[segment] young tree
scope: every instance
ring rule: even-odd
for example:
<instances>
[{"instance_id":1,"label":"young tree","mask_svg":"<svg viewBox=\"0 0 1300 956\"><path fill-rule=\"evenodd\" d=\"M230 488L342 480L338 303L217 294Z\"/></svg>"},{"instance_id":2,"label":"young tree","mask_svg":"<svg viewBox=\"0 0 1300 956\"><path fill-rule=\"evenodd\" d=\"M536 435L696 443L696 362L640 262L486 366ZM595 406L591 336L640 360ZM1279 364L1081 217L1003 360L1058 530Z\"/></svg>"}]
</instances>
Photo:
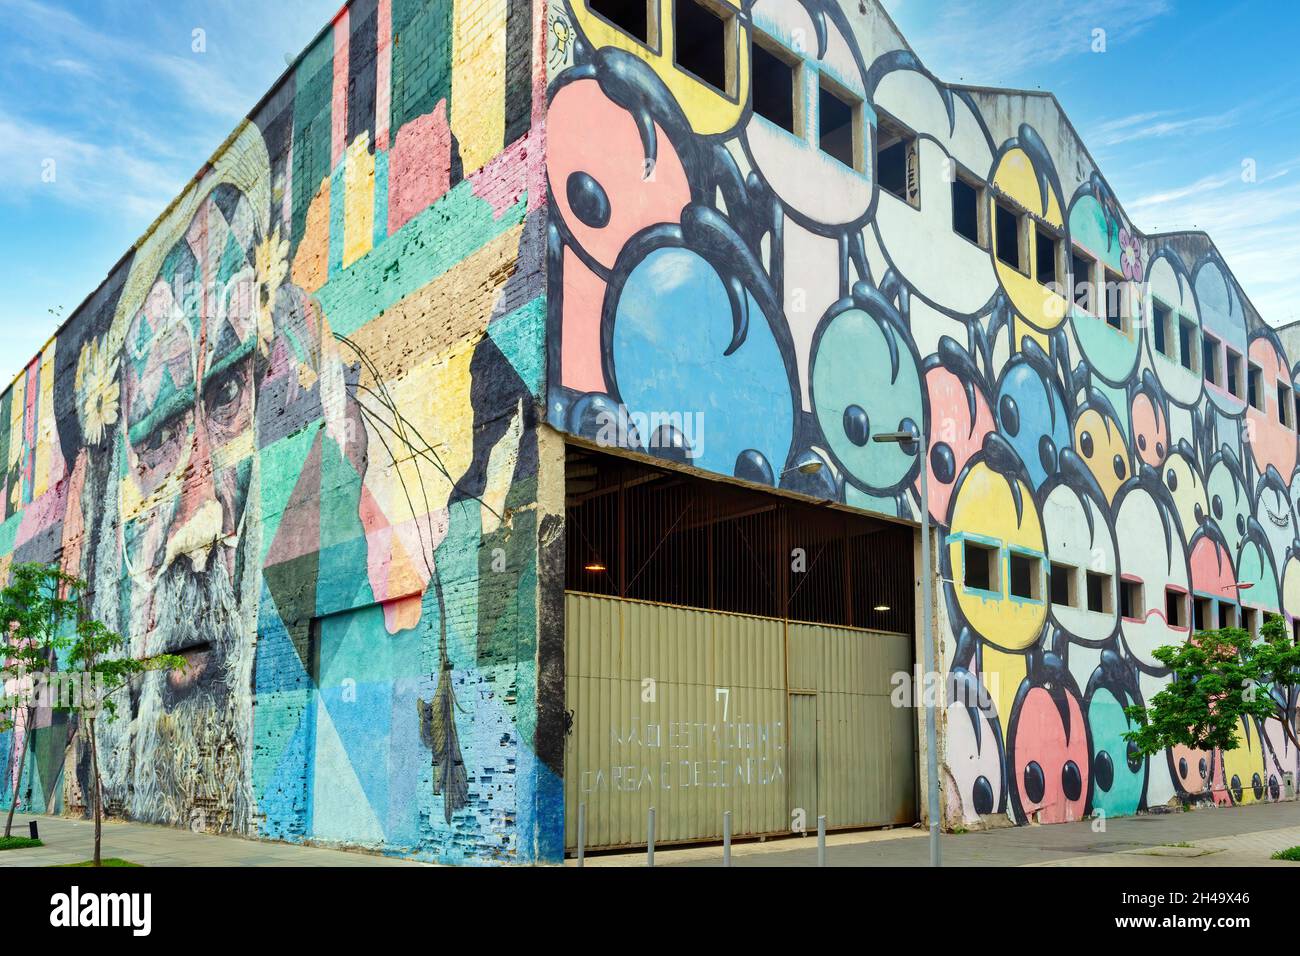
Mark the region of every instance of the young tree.
<instances>
[{"instance_id":1,"label":"young tree","mask_svg":"<svg viewBox=\"0 0 1300 956\"><path fill-rule=\"evenodd\" d=\"M157 670L183 670L186 662L182 656L166 654L140 659L117 655L127 646L126 640L100 622L83 615L77 621L75 637L68 657L69 667L81 672L81 693L78 707L86 721L91 754L94 795L94 847L93 866L101 866L102 806L102 786L97 753L96 724L101 711L107 711L111 716L117 712L113 695L130 684L131 680L139 674Z\"/></svg>"},{"instance_id":2,"label":"young tree","mask_svg":"<svg viewBox=\"0 0 1300 956\"><path fill-rule=\"evenodd\" d=\"M10 718L6 719L0 729L17 731L22 726L22 741L13 773L12 795L4 830L5 838L11 836L12 823L19 800L22 779L38 701L33 689L35 682L42 679L48 687L48 677L58 669L58 651L67 644L66 626L75 619L78 610L77 593L83 582L52 564L20 563L12 567L9 584L0 591L0 625L6 638L4 666L0 671L3 681L16 681L18 688L12 697L13 705Z\"/></svg>"},{"instance_id":3,"label":"young tree","mask_svg":"<svg viewBox=\"0 0 1300 956\"><path fill-rule=\"evenodd\" d=\"M1125 713L1138 728L1123 735L1148 757L1177 744L1196 749L1230 751L1239 747L1238 728L1242 719L1248 716L1263 721L1276 717L1293 745L1300 747L1292 719L1290 689L1300 681L1300 647L1289 637L1283 617L1273 615L1264 622L1257 640L1245 629L1231 628L1199 632L1184 644L1157 648L1152 655L1172 672L1172 681L1152 698L1147 706L1126 707Z\"/></svg>"}]
</instances>

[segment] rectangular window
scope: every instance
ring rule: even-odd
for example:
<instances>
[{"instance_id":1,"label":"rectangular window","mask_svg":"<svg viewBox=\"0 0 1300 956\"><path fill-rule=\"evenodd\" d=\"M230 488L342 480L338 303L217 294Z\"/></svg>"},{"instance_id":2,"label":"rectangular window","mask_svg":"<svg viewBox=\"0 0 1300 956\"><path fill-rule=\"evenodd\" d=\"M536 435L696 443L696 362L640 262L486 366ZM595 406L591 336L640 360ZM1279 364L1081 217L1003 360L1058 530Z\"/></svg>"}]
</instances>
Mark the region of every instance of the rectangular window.
<instances>
[{"instance_id":1,"label":"rectangular window","mask_svg":"<svg viewBox=\"0 0 1300 956\"><path fill-rule=\"evenodd\" d=\"M1028 600L1041 600L1041 565L1038 558L1011 551L1009 558L1009 592L1010 596Z\"/></svg>"},{"instance_id":2,"label":"rectangular window","mask_svg":"<svg viewBox=\"0 0 1300 956\"><path fill-rule=\"evenodd\" d=\"M857 159L857 135L855 131L855 117L860 115L861 111L857 104L849 103L837 93L821 85L819 97L819 141L821 150L847 166L860 171ZM917 204L914 196L919 194L916 184L915 154L914 149L908 157L906 174L907 201Z\"/></svg>"},{"instance_id":3,"label":"rectangular window","mask_svg":"<svg viewBox=\"0 0 1300 956\"><path fill-rule=\"evenodd\" d=\"M1236 621L1235 607L1228 603L1220 601L1218 605L1218 628L1221 629L1235 627Z\"/></svg>"},{"instance_id":4,"label":"rectangular window","mask_svg":"<svg viewBox=\"0 0 1300 956\"><path fill-rule=\"evenodd\" d=\"M1111 607L1111 576L1096 572L1088 571L1086 577L1088 610L1096 612L1110 613Z\"/></svg>"},{"instance_id":5,"label":"rectangular window","mask_svg":"<svg viewBox=\"0 0 1300 956\"><path fill-rule=\"evenodd\" d=\"M1186 593L1172 589L1166 589L1166 621L1169 626L1180 628L1186 627Z\"/></svg>"},{"instance_id":6,"label":"rectangular window","mask_svg":"<svg viewBox=\"0 0 1300 956\"><path fill-rule=\"evenodd\" d=\"M1185 369L1196 372L1197 360L1195 337L1195 325L1180 318L1179 323L1179 338L1180 362Z\"/></svg>"},{"instance_id":7,"label":"rectangular window","mask_svg":"<svg viewBox=\"0 0 1300 956\"><path fill-rule=\"evenodd\" d=\"M650 34L649 29L650 21L648 0L588 0L588 6L591 11L644 44L650 45Z\"/></svg>"},{"instance_id":8,"label":"rectangular window","mask_svg":"<svg viewBox=\"0 0 1300 956\"><path fill-rule=\"evenodd\" d=\"M1172 312L1158 302L1152 302L1152 319L1153 337L1156 351L1166 357L1170 357L1168 336L1169 332L1169 320Z\"/></svg>"},{"instance_id":9,"label":"rectangular window","mask_svg":"<svg viewBox=\"0 0 1300 956\"><path fill-rule=\"evenodd\" d=\"M1125 580L1120 581L1120 613L1122 617L1130 619L1138 619L1144 616L1145 608L1143 601L1143 588L1140 582Z\"/></svg>"},{"instance_id":10,"label":"rectangular window","mask_svg":"<svg viewBox=\"0 0 1300 956\"><path fill-rule=\"evenodd\" d=\"M1077 307L1091 313L1095 311L1092 299L1092 272L1093 260L1082 254L1077 250L1073 250L1071 257L1072 279L1074 286L1074 302Z\"/></svg>"},{"instance_id":11,"label":"rectangular window","mask_svg":"<svg viewBox=\"0 0 1300 956\"><path fill-rule=\"evenodd\" d=\"M1105 281L1106 317L1108 324L1119 330L1125 330L1126 320L1125 286L1121 277L1108 269L1104 271Z\"/></svg>"},{"instance_id":12,"label":"rectangular window","mask_svg":"<svg viewBox=\"0 0 1300 956\"><path fill-rule=\"evenodd\" d=\"M1278 421L1288 428L1294 427L1292 414L1294 410L1293 391L1285 381L1279 380L1277 384Z\"/></svg>"},{"instance_id":13,"label":"rectangular window","mask_svg":"<svg viewBox=\"0 0 1300 956\"><path fill-rule=\"evenodd\" d=\"M963 580L967 588L1000 593L997 576L998 550L966 540L963 551L963 561L964 565Z\"/></svg>"},{"instance_id":14,"label":"rectangular window","mask_svg":"<svg viewBox=\"0 0 1300 956\"><path fill-rule=\"evenodd\" d=\"M909 170L915 167L916 139L902 127L888 118L880 116L877 132L876 173L880 188L900 199L909 202Z\"/></svg>"},{"instance_id":15,"label":"rectangular window","mask_svg":"<svg viewBox=\"0 0 1300 956\"><path fill-rule=\"evenodd\" d=\"M1296 422L1298 427L1300 427L1300 392L1293 392L1292 398L1293 412L1293 422Z\"/></svg>"},{"instance_id":16,"label":"rectangular window","mask_svg":"<svg viewBox=\"0 0 1300 956\"><path fill-rule=\"evenodd\" d=\"M1257 612L1252 608L1242 608L1242 620L1241 627L1249 633L1253 637L1257 637Z\"/></svg>"},{"instance_id":17,"label":"rectangular window","mask_svg":"<svg viewBox=\"0 0 1300 956\"><path fill-rule=\"evenodd\" d=\"M1193 628L1198 631L1207 629L1211 616L1210 599L1202 597L1196 597L1193 601Z\"/></svg>"},{"instance_id":18,"label":"rectangular window","mask_svg":"<svg viewBox=\"0 0 1300 956\"><path fill-rule=\"evenodd\" d=\"M1226 348L1226 364L1225 368L1226 386L1229 393L1238 398L1242 398L1241 386L1242 356L1230 348Z\"/></svg>"},{"instance_id":19,"label":"rectangular window","mask_svg":"<svg viewBox=\"0 0 1300 956\"><path fill-rule=\"evenodd\" d=\"M1212 384L1220 385L1221 381L1218 372L1218 361L1219 343L1217 339L1207 333L1202 336L1202 367L1204 379Z\"/></svg>"},{"instance_id":20,"label":"rectangular window","mask_svg":"<svg viewBox=\"0 0 1300 956\"><path fill-rule=\"evenodd\" d=\"M1263 410L1263 393L1262 368L1250 363L1248 372L1247 389L1247 400L1250 406L1259 410Z\"/></svg>"},{"instance_id":21,"label":"rectangular window","mask_svg":"<svg viewBox=\"0 0 1300 956\"><path fill-rule=\"evenodd\" d=\"M952 186L953 214L953 231L983 248L985 244L980 226L981 190L960 174L954 180Z\"/></svg>"},{"instance_id":22,"label":"rectangular window","mask_svg":"<svg viewBox=\"0 0 1300 956\"><path fill-rule=\"evenodd\" d=\"M675 17L674 24L675 60L678 65L720 92L728 93L728 25L718 13L698 0L678 0L674 5Z\"/></svg>"},{"instance_id":23,"label":"rectangular window","mask_svg":"<svg viewBox=\"0 0 1300 956\"><path fill-rule=\"evenodd\" d=\"M996 206L996 242L998 259L1015 270L1023 272L1021 250L1021 215L999 202Z\"/></svg>"},{"instance_id":24,"label":"rectangular window","mask_svg":"<svg viewBox=\"0 0 1300 956\"><path fill-rule=\"evenodd\" d=\"M1054 284L1057 280L1057 268L1058 240L1056 236L1040 227L1036 228L1036 277L1038 282L1043 285Z\"/></svg>"},{"instance_id":25,"label":"rectangular window","mask_svg":"<svg viewBox=\"0 0 1300 956\"><path fill-rule=\"evenodd\" d=\"M796 134L795 113L795 68L783 58L770 51L755 39L752 50L752 103L754 113L792 134Z\"/></svg>"},{"instance_id":26,"label":"rectangular window","mask_svg":"<svg viewBox=\"0 0 1300 956\"><path fill-rule=\"evenodd\" d=\"M1049 587L1051 604L1073 607L1077 606L1075 578L1075 570L1067 566L1052 563L1049 570Z\"/></svg>"}]
</instances>

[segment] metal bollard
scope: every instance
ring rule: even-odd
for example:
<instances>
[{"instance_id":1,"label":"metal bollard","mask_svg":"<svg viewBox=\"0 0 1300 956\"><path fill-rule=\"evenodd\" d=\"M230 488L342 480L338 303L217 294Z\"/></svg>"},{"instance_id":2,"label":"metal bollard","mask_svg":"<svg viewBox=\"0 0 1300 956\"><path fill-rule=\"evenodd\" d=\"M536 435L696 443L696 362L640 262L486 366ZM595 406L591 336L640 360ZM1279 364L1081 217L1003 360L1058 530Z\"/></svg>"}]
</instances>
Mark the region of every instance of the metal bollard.
<instances>
[{"instance_id":1,"label":"metal bollard","mask_svg":"<svg viewBox=\"0 0 1300 956\"><path fill-rule=\"evenodd\" d=\"M823 867L827 866L826 834L826 815L819 815L817 819L818 839L818 866Z\"/></svg>"},{"instance_id":2,"label":"metal bollard","mask_svg":"<svg viewBox=\"0 0 1300 956\"><path fill-rule=\"evenodd\" d=\"M731 867L732 811L725 811L723 817L723 867Z\"/></svg>"},{"instance_id":3,"label":"metal bollard","mask_svg":"<svg viewBox=\"0 0 1300 956\"><path fill-rule=\"evenodd\" d=\"M583 867L585 858L586 814L586 808L585 803L580 803L578 810L577 833L577 867Z\"/></svg>"},{"instance_id":4,"label":"metal bollard","mask_svg":"<svg viewBox=\"0 0 1300 956\"><path fill-rule=\"evenodd\" d=\"M647 867L654 867L655 829L655 807L650 807L648 811L647 832Z\"/></svg>"},{"instance_id":5,"label":"metal bollard","mask_svg":"<svg viewBox=\"0 0 1300 956\"><path fill-rule=\"evenodd\" d=\"M38 824L36 820L29 821L29 830L30 838L34 840L39 839L38 832Z\"/></svg>"}]
</instances>

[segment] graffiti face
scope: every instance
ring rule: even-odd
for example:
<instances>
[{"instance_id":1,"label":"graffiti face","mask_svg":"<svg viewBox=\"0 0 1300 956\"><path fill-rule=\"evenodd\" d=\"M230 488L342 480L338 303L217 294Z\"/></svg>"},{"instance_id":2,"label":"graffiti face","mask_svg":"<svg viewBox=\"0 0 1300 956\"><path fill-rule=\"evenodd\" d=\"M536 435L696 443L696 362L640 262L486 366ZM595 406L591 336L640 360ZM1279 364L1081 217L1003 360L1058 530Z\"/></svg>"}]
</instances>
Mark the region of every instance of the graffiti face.
<instances>
[{"instance_id":1,"label":"graffiti face","mask_svg":"<svg viewBox=\"0 0 1300 956\"><path fill-rule=\"evenodd\" d=\"M798 63L804 79L796 94L804 98L794 109L792 133L753 110L744 129L743 142L755 168L789 214L806 227L826 232L863 219L867 214L875 194L865 157L874 155L867 142L854 165L848 165L820 149L817 125L818 93L823 82L834 86L855 102L866 98L860 54L855 41L841 30L839 12L794 0L758 0L750 11L754 24L762 29L769 44L779 49L781 57ZM814 23L813 9L820 23Z\"/></svg>"},{"instance_id":2,"label":"graffiti face","mask_svg":"<svg viewBox=\"0 0 1300 956\"><path fill-rule=\"evenodd\" d=\"M1225 541L1229 554L1235 558L1239 550L1247 529L1247 521L1250 515L1250 504L1245 483L1234 456L1219 454L1212 461L1207 478L1206 487L1209 509L1208 518L1217 528Z\"/></svg>"},{"instance_id":3,"label":"graffiti face","mask_svg":"<svg viewBox=\"0 0 1300 956\"><path fill-rule=\"evenodd\" d=\"M932 428L929 458L927 462L931 513L935 520L944 521L957 480L969 461L982 447L985 436L995 428L991 408L982 388L941 365L935 365L926 372Z\"/></svg>"},{"instance_id":4,"label":"graffiti face","mask_svg":"<svg viewBox=\"0 0 1300 956\"><path fill-rule=\"evenodd\" d=\"M1022 125L1019 139L1008 145L997 158L992 177L995 188L1015 204L1044 221L1051 230L1064 236L1063 202L1055 169L1049 154L1034 131ZM1058 328L1067 317L1069 306L1062 295L1064 284L1058 280L1054 288L1041 284L1037 275L1030 274L1037 261L1037 245L1041 240L1038 229L1027 229L1026 238L1021 239L1026 254L1020 256L1021 269L1005 262L1010 250L1000 250L995 236L991 260L1003 291L1017 312L1036 329L1048 331Z\"/></svg>"},{"instance_id":5,"label":"graffiti face","mask_svg":"<svg viewBox=\"0 0 1300 956\"><path fill-rule=\"evenodd\" d=\"M872 442L872 435L886 432L917 431L919 422L927 420L919 359L912 344L892 317L887 303L872 298L861 301L845 300L828 313L817 333L811 380L811 392L815 414L832 455L849 480L863 490L875 494L890 493L909 483L919 469L915 445ZM888 388L871 388L870 382L889 382Z\"/></svg>"},{"instance_id":6,"label":"graffiti face","mask_svg":"<svg viewBox=\"0 0 1300 956\"><path fill-rule=\"evenodd\" d=\"M1134 587L1132 592L1137 599L1128 616L1121 617L1120 632L1129 656L1144 668L1159 671L1163 666L1151 655L1155 649L1182 641L1186 635L1185 629L1172 626L1166 617L1166 593L1187 594L1190 589L1190 572L1184 550L1176 546L1181 536L1175 517L1164 502L1135 479L1122 487L1115 501L1115 527L1125 529L1124 543L1120 547L1120 578Z\"/></svg>"},{"instance_id":7,"label":"graffiti face","mask_svg":"<svg viewBox=\"0 0 1300 956\"><path fill-rule=\"evenodd\" d=\"M1261 407L1248 406L1245 411L1248 433L1251 437L1247 443L1256 469L1262 475L1270 466L1281 475L1290 475L1295 471L1297 458L1296 432L1284 422L1295 421L1295 404L1288 365L1275 337L1264 331L1258 331L1252 337L1249 348L1249 360L1258 370ZM1292 406L1289 410L1283 406L1288 401Z\"/></svg>"},{"instance_id":8,"label":"graffiti face","mask_svg":"<svg viewBox=\"0 0 1300 956\"><path fill-rule=\"evenodd\" d=\"M1028 677L1017 696L1008 734L1007 753L1008 786L1012 797L1012 811L1017 822L1055 823L1081 819L1088 799L1090 756L1088 730L1077 690L1067 678L1058 677L1040 684Z\"/></svg>"},{"instance_id":9,"label":"graffiti face","mask_svg":"<svg viewBox=\"0 0 1300 956\"><path fill-rule=\"evenodd\" d=\"M1208 260L1196 269L1194 284L1195 296L1199 305L1202 325L1206 334L1212 335L1217 343L1217 357L1221 366L1230 359L1239 363L1240 357L1247 354L1247 331L1245 318L1238 295L1229 276L1218 261ZM1234 417L1239 416L1247 405L1241 396L1230 394L1221 378L1219 384L1207 383L1205 387L1207 397L1216 409L1224 415Z\"/></svg>"},{"instance_id":10,"label":"graffiti face","mask_svg":"<svg viewBox=\"0 0 1300 956\"><path fill-rule=\"evenodd\" d=\"M965 623L988 643L1008 651L1021 651L1038 641L1048 613L1041 578L1023 581L1026 590L1019 594L1009 572L1013 555L1024 557L1042 574L1041 565L1046 549L1041 521L1031 492L1021 479L996 473L988 464L978 459L967 470L960 483L953 504L947 552L953 575L952 593ZM977 576L972 566L981 560L990 567L990 574Z\"/></svg>"},{"instance_id":11,"label":"graffiti face","mask_svg":"<svg viewBox=\"0 0 1300 956\"><path fill-rule=\"evenodd\" d=\"M1163 408L1151 395L1144 391L1140 391L1132 398L1131 417L1135 449L1141 462L1154 468L1160 468L1169 452L1170 444L1168 422Z\"/></svg>"},{"instance_id":12,"label":"graffiti face","mask_svg":"<svg viewBox=\"0 0 1300 956\"><path fill-rule=\"evenodd\" d=\"M1149 360L1164 392L1170 401L1184 407L1192 407L1201 398L1203 381L1201 372L1199 349L1201 326L1200 311L1185 269L1172 254L1163 251L1152 260L1147 276L1147 292L1144 298L1145 319L1144 332ZM1157 304L1168 312L1167 325L1163 333L1163 351L1157 342L1153 308Z\"/></svg>"},{"instance_id":13,"label":"graffiti face","mask_svg":"<svg viewBox=\"0 0 1300 956\"><path fill-rule=\"evenodd\" d=\"M239 196L227 216L214 198L204 203L183 240L174 248L128 331L122 404L126 411L126 464L120 485L126 560L135 584L151 590L159 576L177 566L177 573L203 574L213 553L233 571L233 548L243 516L249 481L253 408L252 357L255 344L252 218L245 200Z\"/></svg>"},{"instance_id":14,"label":"graffiti face","mask_svg":"<svg viewBox=\"0 0 1300 956\"><path fill-rule=\"evenodd\" d=\"M1181 445L1173 450L1165 463L1161 476L1162 483L1168 493L1178 517L1185 544L1206 519L1209 511L1204 482L1189 446Z\"/></svg>"},{"instance_id":15,"label":"graffiti face","mask_svg":"<svg viewBox=\"0 0 1300 956\"><path fill-rule=\"evenodd\" d=\"M1179 793L1186 796L1194 796L1206 792L1209 785L1213 754L1209 751L1194 749L1179 744L1168 751L1170 767L1174 782Z\"/></svg>"},{"instance_id":16,"label":"graffiti face","mask_svg":"<svg viewBox=\"0 0 1300 956\"><path fill-rule=\"evenodd\" d=\"M1036 489L1057 469L1059 452L1071 445L1071 426L1059 386L1041 362L1012 359L999 383L996 398L996 408L999 431L1013 447L1026 469L1031 485Z\"/></svg>"},{"instance_id":17,"label":"graffiti face","mask_svg":"<svg viewBox=\"0 0 1300 956\"><path fill-rule=\"evenodd\" d=\"M963 669L953 671L951 686L963 696L949 704L947 713L949 745L959 757L948 762L952 791L959 800L962 819L972 822L985 815L1004 812L1006 797L1002 770L1003 764L1001 730L992 703L976 677ZM966 706L983 701L988 706Z\"/></svg>"},{"instance_id":18,"label":"graffiti face","mask_svg":"<svg viewBox=\"0 0 1300 956\"><path fill-rule=\"evenodd\" d=\"M1093 183L1082 185L1071 207L1069 221L1071 241L1099 264L1099 275L1070 275L1075 289L1081 284L1088 286L1087 309L1075 303L1071 309L1071 323L1075 336L1092 372L1111 385L1121 385L1130 380L1136 371L1140 352L1141 336L1117 329L1107 322L1107 296L1116 293L1101 278L1108 274L1126 279L1133 278L1132 262L1127 270L1121 234L1127 232L1108 207L1098 196Z\"/></svg>"},{"instance_id":19,"label":"graffiti face","mask_svg":"<svg viewBox=\"0 0 1300 956\"><path fill-rule=\"evenodd\" d=\"M736 28L722 30L727 61L735 64L735 86L731 89L721 89L695 75L677 63L676 50L684 41L677 34L673 0L654 0L655 16L647 18L649 24L658 26L659 34L648 43L627 33L592 11L587 0L571 0L568 7L587 44L593 49L607 47L628 50L649 64L684 111L696 133L705 136L717 135L733 129L741 117L750 80L750 30L748 18L740 14L739 0L720 0L719 7Z\"/></svg>"},{"instance_id":20,"label":"graffiti face","mask_svg":"<svg viewBox=\"0 0 1300 956\"><path fill-rule=\"evenodd\" d=\"M1056 566L1070 569L1073 603L1051 603L1051 615L1060 628L1080 643L1101 643L1113 636L1118 620L1118 609L1112 594L1106 593L1100 609L1090 608L1086 599L1086 575L1089 569L1103 568L1112 569L1118 566L1117 544L1108 512L1089 494L1062 480L1052 479L1043 489L1042 515L1049 560Z\"/></svg>"},{"instance_id":21,"label":"graffiti face","mask_svg":"<svg viewBox=\"0 0 1300 956\"><path fill-rule=\"evenodd\" d=\"M1092 736L1093 754L1091 777L1093 785L1092 809L1104 811L1108 815L1125 815L1134 813L1141 807L1145 791L1148 761L1137 752L1135 745L1124 738L1124 733L1137 729L1124 714L1124 707L1136 704L1123 694L1117 698L1115 689L1099 685L1089 696L1087 703L1087 717Z\"/></svg>"},{"instance_id":22,"label":"graffiti face","mask_svg":"<svg viewBox=\"0 0 1300 956\"><path fill-rule=\"evenodd\" d=\"M1238 738L1239 747L1230 751L1215 751L1213 793L1215 802L1224 805L1241 805L1262 801L1266 795L1266 769L1264 761L1264 747L1258 727L1252 717L1242 717Z\"/></svg>"},{"instance_id":23,"label":"graffiti face","mask_svg":"<svg viewBox=\"0 0 1300 956\"><path fill-rule=\"evenodd\" d=\"M1077 413L1073 427L1074 445L1080 458L1089 469L1108 501L1112 501L1119 488L1129 476L1129 464L1128 449L1117 421L1103 409L1084 406Z\"/></svg>"},{"instance_id":24,"label":"graffiti face","mask_svg":"<svg viewBox=\"0 0 1300 956\"><path fill-rule=\"evenodd\" d=\"M882 189L877 202L874 222L883 254L914 292L939 309L954 314L973 314L984 308L998 288L998 278L986 250L953 230L953 191L935 190L918 207ZM918 135L917 174L935 181L941 170L964 168L968 175L984 178L992 164L992 155L979 122L964 99L952 95L927 74L896 57L885 57L871 68L873 75L882 70L873 98L877 110L891 116L905 116Z\"/></svg>"},{"instance_id":25,"label":"graffiti face","mask_svg":"<svg viewBox=\"0 0 1300 956\"><path fill-rule=\"evenodd\" d=\"M1295 517L1288 488L1274 473L1270 472L1259 483L1253 513L1266 539L1274 567L1283 567L1298 537Z\"/></svg>"}]
</instances>

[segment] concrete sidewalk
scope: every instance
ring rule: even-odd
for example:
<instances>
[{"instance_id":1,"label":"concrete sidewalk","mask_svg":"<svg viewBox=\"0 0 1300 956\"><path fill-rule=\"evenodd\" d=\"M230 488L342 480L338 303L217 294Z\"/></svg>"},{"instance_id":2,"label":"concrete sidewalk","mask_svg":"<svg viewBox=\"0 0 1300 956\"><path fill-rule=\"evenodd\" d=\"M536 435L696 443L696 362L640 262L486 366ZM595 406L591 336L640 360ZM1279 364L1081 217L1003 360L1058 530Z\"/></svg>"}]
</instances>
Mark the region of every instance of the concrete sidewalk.
<instances>
[{"instance_id":1,"label":"concrete sidewalk","mask_svg":"<svg viewBox=\"0 0 1300 956\"><path fill-rule=\"evenodd\" d=\"M1119 866L1123 867L1202 866L1288 866L1300 870L1300 864L1270 860L1272 852L1300 844L1300 802L1229 808L1206 807L1195 811L1145 815L1106 820L1104 830L1093 830L1103 821L1006 828L940 837L945 866ZM917 829L834 834L828 836L828 866L928 866L929 859L927 833ZM815 832L812 836L733 845L733 866L815 867L817 851ZM655 866L721 866L721 846L656 850ZM586 857L586 866L645 866L645 851Z\"/></svg>"},{"instance_id":2,"label":"concrete sidewalk","mask_svg":"<svg viewBox=\"0 0 1300 956\"><path fill-rule=\"evenodd\" d=\"M424 864L364 853L192 832L188 830L145 824L105 820L103 824L101 848L102 856L120 858L145 866L185 866L208 867L244 866L362 867L373 866L419 866ZM94 822L44 815L16 814L13 833L18 836L28 836L28 820L37 819L43 847L0 852L0 867L46 866L87 861L93 856Z\"/></svg>"}]
</instances>

